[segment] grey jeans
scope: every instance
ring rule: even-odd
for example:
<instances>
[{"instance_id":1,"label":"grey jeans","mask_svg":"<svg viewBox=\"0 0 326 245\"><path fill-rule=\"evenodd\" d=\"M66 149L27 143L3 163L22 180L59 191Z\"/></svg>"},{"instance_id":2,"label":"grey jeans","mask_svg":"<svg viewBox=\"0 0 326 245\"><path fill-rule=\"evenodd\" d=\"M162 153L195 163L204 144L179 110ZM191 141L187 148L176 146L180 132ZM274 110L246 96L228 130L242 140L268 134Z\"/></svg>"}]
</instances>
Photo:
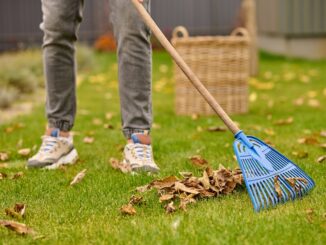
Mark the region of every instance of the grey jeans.
<instances>
[{"instance_id":1,"label":"grey jeans","mask_svg":"<svg viewBox=\"0 0 326 245\"><path fill-rule=\"evenodd\" d=\"M70 131L74 125L76 110L76 87L75 82L76 78L75 43L77 39L77 32L82 19L83 0L42 0L43 21L40 26L44 33L43 44L43 58L46 82L46 111L49 127L59 128L64 131ZM151 55L150 32L138 15L130 0L110 0L110 15L117 44L119 87L122 122L123 133L128 139L133 132L142 132L151 128L152 120L151 79L152 62ZM144 4L149 12L150 6L150 0L146 0Z\"/></svg>"}]
</instances>

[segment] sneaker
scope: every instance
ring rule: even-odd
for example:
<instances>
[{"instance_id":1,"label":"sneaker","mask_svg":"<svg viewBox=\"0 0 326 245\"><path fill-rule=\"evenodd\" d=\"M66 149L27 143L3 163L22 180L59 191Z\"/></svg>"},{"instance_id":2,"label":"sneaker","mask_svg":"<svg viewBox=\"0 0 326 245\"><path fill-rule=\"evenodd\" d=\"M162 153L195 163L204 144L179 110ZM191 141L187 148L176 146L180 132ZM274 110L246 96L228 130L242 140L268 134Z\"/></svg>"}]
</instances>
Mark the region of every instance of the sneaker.
<instances>
[{"instance_id":1,"label":"sneaker","mask_svg":"<svg viewBox=\"0 0 326 245\"><path fill-rule=\"evenodd\" d=\"M78 155L76 149L74 148L72 136L68 137L60 137L59 135L60 131L58 129L54 129L49 137L46 135L42 136L42 144L37 154L28 160L27 165L28 168L40 168L55 169L62 165L73 164L78 160Z\"/></svg>"},{"instance_id":2,"label":"sneaker","mask_svg":"<svg viewBox=\"0 0 326 245\"><path fill-rule=\"evenodd\" d=\"M132 142L127 144L124 149L124 162L130 165L132 171L138 172L142 171L155 173L159 172L159 168L154 161L153 156L152 148L150 144L145 144L141 143L140 134L134 133L136 134L132 134L131 139Z\"/></svg>"}]
</instances>

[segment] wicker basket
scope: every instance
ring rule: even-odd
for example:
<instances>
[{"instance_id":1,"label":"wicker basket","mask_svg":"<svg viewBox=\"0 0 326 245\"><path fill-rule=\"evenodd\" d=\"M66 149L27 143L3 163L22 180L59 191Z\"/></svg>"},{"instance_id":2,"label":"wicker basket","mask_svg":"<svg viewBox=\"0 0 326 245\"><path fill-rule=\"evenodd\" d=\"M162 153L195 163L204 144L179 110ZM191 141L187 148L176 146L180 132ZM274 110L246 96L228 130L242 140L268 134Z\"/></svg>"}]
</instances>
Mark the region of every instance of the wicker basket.
<instances>
[{"instance_id":1,"label":"wicker basket","mask_svg":"<svg viewBox=\"0 0 326 245\"><path fill-rule=\"evenodd\" d=\"M234 114L246 113L248 110L248 89L249 67L249 35L245 28L238 28L232 32L231 36L213 36L189 37L187 30L183 27L179 26L173 32L172 43L179 53L190 67L227 113ZM189 81L180 69L175 64L176 96L175 108L178 115L190 115L194 114L203 115L208 115L215 114L211 108Z\"/></svg>"}]
</instances>

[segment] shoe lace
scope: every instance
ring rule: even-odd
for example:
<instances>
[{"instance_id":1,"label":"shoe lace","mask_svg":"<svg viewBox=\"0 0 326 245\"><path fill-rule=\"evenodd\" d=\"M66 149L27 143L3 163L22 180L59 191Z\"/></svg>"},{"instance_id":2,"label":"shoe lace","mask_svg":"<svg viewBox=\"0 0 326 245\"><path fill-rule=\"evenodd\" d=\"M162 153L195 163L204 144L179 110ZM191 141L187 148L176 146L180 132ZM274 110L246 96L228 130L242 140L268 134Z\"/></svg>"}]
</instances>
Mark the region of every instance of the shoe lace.
<instances>
[{"instance_id":1,"label":"shoe lace","mask_svg":"<svg viewBox=\"0 0 326 245\"><path fill-rule=\"evenodd\" d=\"M55 151L58 146L59 142L57 138L56 137L46 136L42 136L42 139L43 141L41 146L39 152L43 153L47 152L51 152Z\"/></svg>"},{"instance_id":2,"label":"shoe lace","mask_svg":"<svg viewBox=\"0 0 326 245\"><path fill-rule=\"evenodd\" d=\"M152 160L152 153L151 146L137 143L135 144L133 144L131 150L135 158L136 158L143 161L151 162Z\"/></svg>"}]
</instances>

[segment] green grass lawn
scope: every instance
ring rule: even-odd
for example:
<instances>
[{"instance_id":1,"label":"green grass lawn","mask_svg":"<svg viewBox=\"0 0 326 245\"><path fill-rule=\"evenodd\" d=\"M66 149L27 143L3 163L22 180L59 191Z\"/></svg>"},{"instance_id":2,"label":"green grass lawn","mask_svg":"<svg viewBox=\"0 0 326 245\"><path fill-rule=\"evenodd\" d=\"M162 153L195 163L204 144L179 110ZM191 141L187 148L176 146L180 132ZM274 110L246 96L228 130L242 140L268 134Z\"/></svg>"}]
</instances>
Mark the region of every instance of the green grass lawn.
<instances>
[{"instance_id":1,"label":"green grass lawn","mask_svg":"<svg viewBox=\"0 0 326 245\"><path fill-rule=\"evenodd\" d=\"M120 122L116 59L114 54L98 54L96 57L97 67L89 74L82 76L83 81L78 90L78 114L75 129L75 145L80 155L79 163L63 170L48 171L24 169L26 159L17 154L17 143L22 139L20 148L37 148L40 144L40 137L45 129L44 107L39 107L30 115L18 118L10 124L0 126L0 151L10 152L9 168L0 171L8 174L23 171L25 176L16 180L0 180L0 219L9 219L5 214L4 210L18 202L27 203L27 217L22 221L37 231L43 238L35 240L30 236L20 236L4 228L0 228L0 244L32 244L36 243L57 244L326 244L326 163L317 163L316 159L326 151L317 145L298 144L297 139L308 136L315 137L321 143L326 143L326 139L319 136L320 131L326 129L326 61L317 61L292 60L262 54L260 66L260 76L252 83L250 110L248 114L232 116L246 133L272 142L278 150L293 160L315 180L316 188L307 196L300 200L288 203L266 211L255 213L246 190L239 190L231 195L208 200L202 200L188 207L188 212L178 211L172 215L166 214L154 191L145 195L146 204L136 208L137 212L136 216L122 216L118 209L128 201L135 188L157 178L173 175L185 170L200 174L200 170L190 164L188 157L200 153L215 169L221 164L228 167L237 167L232 147L233 137L229 132L209 132L205 130L209 126L222 125L217 117L201 117L197 120L193 120L189 117L176 116L174 112L174 97L172 67L172 62L167 54L155 52L154 56L153 95L156 128L152 132L155 158L162 171L157 177L142 175L125 175L111 168L108 162L109 157L121 158L121 147L125 142L120 131ZM69 187L69 183L77 173L86 168L87 172L85 178L77 186ZM277 120L291 117L295 120L292 124L280 126L272 124ZM113 125L114 129L106 129L92 122L97 118ZM307 151L309 157L302 159L291 154L295 151ZM6 129L18 123L23 123L25 127L16 129L10 133L6 133ZM93 144L83 144L83 138L91 134L95 139ZM304 104L298 107L292 103L299 98L303 98ZM265 90L261 90L261 82L273 88ZM109 122L105 117L105 113L113 113L113 117ZM320 102L320 107L310 107L308 103L313 105ZM310 216L306 215L309 209L314 210ZM164 73L166 65L169 70ZM204 129L201 133L197 127Z\"/></svg>"}]
</instances>

